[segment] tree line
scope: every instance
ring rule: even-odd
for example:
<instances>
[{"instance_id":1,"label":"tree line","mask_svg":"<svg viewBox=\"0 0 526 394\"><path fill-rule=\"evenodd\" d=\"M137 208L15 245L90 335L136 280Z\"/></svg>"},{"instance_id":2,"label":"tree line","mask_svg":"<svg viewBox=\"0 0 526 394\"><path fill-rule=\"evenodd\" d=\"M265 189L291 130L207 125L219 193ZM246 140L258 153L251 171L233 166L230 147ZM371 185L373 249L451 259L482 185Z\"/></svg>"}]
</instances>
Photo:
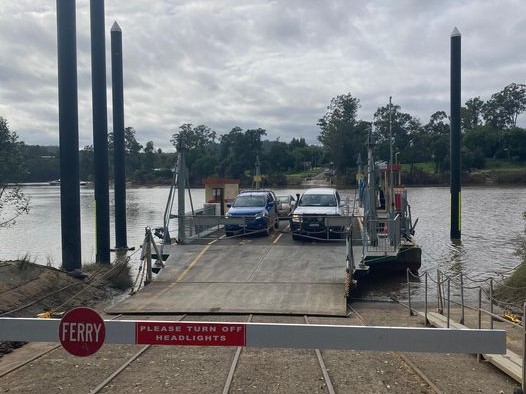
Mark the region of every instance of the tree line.
<instances>
[{"instance_id":1,"label":"tree line","mask_svg":"<svg viewBox=\"0 0 526 394\"><path fill-rule=\"evenodd\" d=\"M359 99L349 93L335 97L327 108L327 112L318 122L321 132L318 139L340 173L349 175L355 173L357 156L366 157L366 144L370 132L374 144L377 157L388 162L390 158L390 135L392 139L393 149L399 162L412 164L424 162L433 162L435 173L443 173L449 171L449 138L450 126L448 114L444 110L434 112L427 123L422 124L419 119L403 111L400 106L395 104L380 107L375 111L372 123L358 119ZM470 98L461 109L462 143L462 163L464 171L485 168L487 159L505 159L518 162L526 161L526 130L517 126L517 118L526 108L526 85L522 84L512 83L490 97L486 102L479 97Z\"/></svg>"},{"instance_id":2,"label":"tree line","mask_svg":"<svg viewBox=\"0 0 526 394\"><path fill-rule=\"evenodd\" d=\"M387 104L376 109L372 122L358 119L360 99L349 93L333 97L324 115L317 123L320 129L318 137L319 144L307 144L303 137L294 138L289 142L266 139L267 131L261 128L249 129L234 127L228 132L220 135L206 125L183 124L174 131L170 139L175 152L164 152L151 141L142 144L137 140L135 128L125 128L126 169L128 180L144 184L170 181L176 158L175 151L184 148L191 186L200 186L203 178L212 176L241 179L243 184L250 185L257 156L261 164L261 171L270 185L279 186L286 184L286 174L300 172L310 168L333 166L339 178L352 183L359 156L365 161L368 138L374 143L377 159L389 161L391 135L396 162L412 165L423 162L432 163L437 174L446 173L449 169L449 116L442 110L434 112L427 123L423 123L396 104ZM513 83L484 101L479 97L470 98L462 108L462 162L464 171L485 167L487 159L504 159L520 162L526 160L526 130L517 126L517 118L526 108L526 85ZM0 117L0 185L11 182L41 182L59 178L59 147L27 145L19 140L17 134L10 130L7 121ZM93 146L86 146L80 152L80 180L93 180ZM110 167L113 161L113 134L109 132Z\"/></svg>"}]
</instances>

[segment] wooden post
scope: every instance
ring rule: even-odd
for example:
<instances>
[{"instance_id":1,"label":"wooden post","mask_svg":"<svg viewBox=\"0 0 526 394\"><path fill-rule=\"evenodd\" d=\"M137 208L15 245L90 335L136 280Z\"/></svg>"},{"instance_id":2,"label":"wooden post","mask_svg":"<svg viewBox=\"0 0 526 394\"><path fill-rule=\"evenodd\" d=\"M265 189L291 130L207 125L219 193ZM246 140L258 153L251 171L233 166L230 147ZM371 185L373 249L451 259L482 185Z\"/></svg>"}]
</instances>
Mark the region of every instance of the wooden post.
<instances>
[{"instance_id":1,"label":"wooden post","mask_svg":"<svg viewBox=\"0 0 526 394\"><path fill-rule=\"evenodd\" d=\"M461 313L460 324L464 324L465 315L464 308L464 292L463 281L463 277L462 272L460 276L461 298Z\"/></svg>"},{"instance_id":2,"label":"wooden post","mask_svg":"<svg viewBox=\"0 0 526 394\"><path fill-rule=\"evenodd\" d=\"M526 387L526 369L525 365L526 345L526 303L524 303L523 308L523 339L523 348L522 369L522 391L524 394Z\"/></svg>"},{"instance_id":3,"label":"wooden post","mask_svg":"<svg viewBox=\"0 0 526 394\"><path fill-rule=\"evenodd\" d=\"M146 274L145 285L148 285L152 280L152 260L151 245L152 241L151 237L152 237L150 229L148 227L146 236L147 240L145 249L144 254L145 252L146 262Z\"/></svg>"},{"instance_id":4,"label":"wooden post","mask_svg":"<svg viewBox=\"0 0 526 394\"><path fill-rule=\"evenodd\" d=\"M426 270L425 275L425 321L426 327L429 323L428 318L428 296L428 274Z\"/></svg>"}]
</instances>

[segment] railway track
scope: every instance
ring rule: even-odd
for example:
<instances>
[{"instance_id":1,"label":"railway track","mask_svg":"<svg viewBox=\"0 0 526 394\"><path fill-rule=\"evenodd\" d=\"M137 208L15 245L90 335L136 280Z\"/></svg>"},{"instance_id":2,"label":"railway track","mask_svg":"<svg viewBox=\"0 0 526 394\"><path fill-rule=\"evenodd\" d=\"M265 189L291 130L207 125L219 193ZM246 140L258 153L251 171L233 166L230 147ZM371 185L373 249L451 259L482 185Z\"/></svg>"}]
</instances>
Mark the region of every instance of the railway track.
<instances>
[{"instance_id":1,"label":"railway track","mask_svg":"<svg viewBox=\"0 0 526 394\"><path fill-rule=\"evenodd\" d=\"M46 363L46 358L55 359L62 356L55 354L61 347L60 345L55 345L50 348L41 351L14 365L10 368L0 373L0 387L4 387L4 381L2 381L6 376L18 373L35 373L30 371L39 368L39 363ZM117 366L98 384L88 392L94 394L107 391L112 391L111 386L112 382L122 375L139 357L143 356L150 351L160 349L150 345L146 345L135 351ZM223 393L227 393L231 392L232 384L240 361L240 357L244 349L243 347L236 348L230 363L227 374L224 380ZM320 351L316 349L315 353L329 393L335 393L322 357ZM171 321L181 321L187 318L187 315L183 315ZM254 315L249 315L245 322L251 322ZM306 315L303 320L308 323L308 318ZM114 317L114 319L122 318L122 315ZM75 390L75 392L83 392L81 388L80 391ZM133 381L133 372L131 377ZM124 379L128 380L129 376ZM77 360L73 358L73 361Z\"/></svg>"},{"instance_id":2,"label":"railway track","mask_svg":"<svg viewBox=\"0 0 526 394\"><path fill-rule=\"evenodd\" d=\"M280 388L289 392L299 387L304 387L301 376L311 377L307 385L309 391L315 391L333 393L346 392L348 388L342 389L342 377L340 372L333 372L329 365L333 365L341 354L328 351L315 350L251 349L239 348L222 348L221 373L214 371L214 367L209 365L217 355L217 348L203 348L198 350L189 348L182 350L186 362L195 352L197 358L205 355L201 368L206 371L204 375L213 374L217 384L209 392L221 392L225 394L238 391L249 383L254 392L272 391L274 374L281 374ZM156 382L149 382L148 377L153 379L157 372L153 371L149 374L143 369L145 360L156 360L156 368L166 360L170 358L169 354L178 353L180 349L158 347L149 345L142 346L137 350L137 346L127 345L118 349L123 355L115 357L112 363L102 363L102 369L90 376L87 370L85 376L79 376L75 385L64 385L60 392L90 393L117 392L129 392L124 387L149 387L152 393L158 389ZM24 375L39 375L57 360L64 360L66 365L73 363L79 368L91 358L79 359L61 353L59 344L29 358L0 375L0 388L9 387L9 381L24 381ZM337 324L354 324L349 317L333 318L325 318L306 316L258 316L257 320L263 322L275 321L311 324L315 323L322 324L322 320L330 320ZM402 355L397 355L402 363L410 368L433 391L423 391L438 393L442 392L413 363ZM158 370L159 376L169 377L175 370L165 365ZM353 308L351 316L366 326L367 320ZM166 319L172 321L193 320L196 316L182 315ZM254 316L250 315L236 319L246 322L253 322ZM259 370L267 368L273 363L267 376ZM209 320L213 316L200 316L199 320ZM98 359L107 360L107 355L102 354ZM107 352L117 352L108 345ZM289 374L283 372L288 369L294 370ZM9 392L19 392L11 387ZM339 381L340 390L334 381ZM312 386L313 382L317 385L314 390ZM125 317L116 315L115 319ZM196 387L195 392L202 391ZM250 370L253 376L247 375ZM95 359L92 364L99 363ZM59 385L60 379L56 379Z\"/></svg>"},{"instance_id":3,"label":"railway track","mask_svg":"<svg viewBox=\"0 0 526 394\"><path fill-rule=\"evenodd\" d=\"M279 349L212 347L105 345L93 356L82 358L70 356L58 344L37 352L25 352L26 358L7 370L1 366L4 360L0 361L0 391L20 392L103 393L167 392L202 392L209 393L260 392L320 392L327 393L372 392L399 393L408 392L431 393L472 391L478 387L455 385L440 372L465 376L462 366L472 373L476 367L483 392L498 392L491 384L496 378L483 376L491 374L491 366L477 364L473 356L461 355L461 359L440 355L401 354L396 352L364 352L341 350ZM348 317L252 315L221 316L215 315L190 315L139 317L115 316L120 319L187 321L228 321L233 322L354 325L378 325L379 314L364 304L351 305ZM401 315L401 309L389 313ZM392 303L383 307L392 310Z\"/></svg>"},{"instance_id":4,"label":"railway track","mask_svg":"<svg viewBox=\"0 0 526 394\"><path fill-rule=\"evenodd\" d=\"M433 393L440 394L443 392L428 376L411 361L408 357L403 354L398 352L393 352L400 360L403 363L412 371L431 389ZM369 325L366 319L355 309L350 305L348 305L350 312L354 314L359 321L365 326Z\"/></svg>"}]
</instances>

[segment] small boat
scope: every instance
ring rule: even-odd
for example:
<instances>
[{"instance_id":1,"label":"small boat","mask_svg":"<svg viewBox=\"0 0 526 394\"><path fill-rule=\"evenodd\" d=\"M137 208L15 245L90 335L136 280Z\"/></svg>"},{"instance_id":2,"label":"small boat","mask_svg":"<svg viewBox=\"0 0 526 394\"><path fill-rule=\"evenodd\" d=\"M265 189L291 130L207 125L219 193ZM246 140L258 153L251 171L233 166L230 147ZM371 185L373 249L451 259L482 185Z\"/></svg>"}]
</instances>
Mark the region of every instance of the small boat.
<instances>
[{"instance_id":1,"label":"small boat","mask_svg":"<svg viewBox=\"0 0 526 394\"><path fill-rule=\"evenodd\" d=\"M59 178L58 180L55 180L48 182L49 185L54 186L60 186L61 182ZM81 186L85 186L89 185L89 182L85 181L80 181L79 184Z\"/></svg>"}]
</instances>

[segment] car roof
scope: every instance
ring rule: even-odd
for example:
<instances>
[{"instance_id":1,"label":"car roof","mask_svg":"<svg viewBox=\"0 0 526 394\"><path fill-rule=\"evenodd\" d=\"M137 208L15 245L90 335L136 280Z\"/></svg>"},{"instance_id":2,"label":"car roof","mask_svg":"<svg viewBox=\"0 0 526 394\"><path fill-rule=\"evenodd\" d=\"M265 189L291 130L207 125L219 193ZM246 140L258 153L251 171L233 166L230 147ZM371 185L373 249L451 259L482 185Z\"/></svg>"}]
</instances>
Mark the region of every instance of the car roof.
<instances>
[{"instance_id":1,"label":"car roof","mask_svg":"<svg viewBox=\"0 0 526 394\"><path fill-rule=\"evenodd\" d=\"M241 191L238 195L247 194L254 195L265 194L265 195L269 193L273 194L275 193L269 190L243 190L245 191Z\"/></svg>"},{"instance_id":2,"label":"car roof","mask_svg":"<svg viewBox=\"0 0 526 394\"><path fill-rule=\"evenodd\" d=\"M336 193L336 189L334 188L310 188L312 189L308 189L302 194L334 194Z\"/></svg>"}]
</instances>

